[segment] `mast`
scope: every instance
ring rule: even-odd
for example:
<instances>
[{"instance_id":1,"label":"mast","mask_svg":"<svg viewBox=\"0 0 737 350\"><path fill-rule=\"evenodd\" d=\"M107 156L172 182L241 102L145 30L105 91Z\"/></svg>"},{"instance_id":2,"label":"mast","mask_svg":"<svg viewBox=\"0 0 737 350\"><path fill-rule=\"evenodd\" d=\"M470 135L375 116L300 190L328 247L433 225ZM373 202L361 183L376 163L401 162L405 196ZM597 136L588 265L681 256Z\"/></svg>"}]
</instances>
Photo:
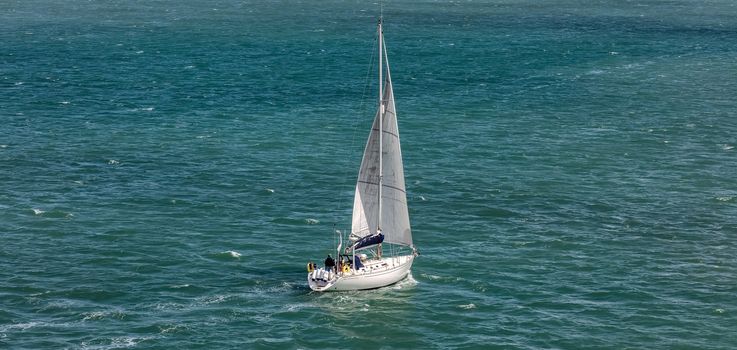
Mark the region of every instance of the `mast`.
<instances>
[{"instance_id":1,"label":"mast","mask_svg":"<svg viewBox=\"0 0 737 350\"><path fill-rule=\"evenodd\" d=\"M377 232L381 231L382 213L382 199L383 177L383 119L384 115L383 92L383 33L382 24L383 18L380 17L378 25L379 72L379 124L379 171L378 194L378 213Z\"/></svg>"}]
</instances>

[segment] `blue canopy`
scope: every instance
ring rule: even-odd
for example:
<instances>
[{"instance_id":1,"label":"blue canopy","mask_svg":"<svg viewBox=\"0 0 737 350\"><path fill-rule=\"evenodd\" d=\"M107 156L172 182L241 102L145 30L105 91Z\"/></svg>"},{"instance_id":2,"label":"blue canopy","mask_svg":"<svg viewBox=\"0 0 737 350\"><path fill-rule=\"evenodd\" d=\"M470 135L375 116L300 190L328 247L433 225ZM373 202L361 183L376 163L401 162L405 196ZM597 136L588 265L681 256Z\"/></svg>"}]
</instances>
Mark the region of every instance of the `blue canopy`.
<instances>
[{"instance_id":1,"label":"blue canopy","mask_svg":"<svg viewBox=\"0 0 737 350\"><path fill-rule=\"evenodd\" d=\"M346 249L346 252L349 252L353 250L358 250L372 246L377 245L383 242L385 236L381 233L365 236L354 243L354 244Z\"/></svg>"}]
</instances>

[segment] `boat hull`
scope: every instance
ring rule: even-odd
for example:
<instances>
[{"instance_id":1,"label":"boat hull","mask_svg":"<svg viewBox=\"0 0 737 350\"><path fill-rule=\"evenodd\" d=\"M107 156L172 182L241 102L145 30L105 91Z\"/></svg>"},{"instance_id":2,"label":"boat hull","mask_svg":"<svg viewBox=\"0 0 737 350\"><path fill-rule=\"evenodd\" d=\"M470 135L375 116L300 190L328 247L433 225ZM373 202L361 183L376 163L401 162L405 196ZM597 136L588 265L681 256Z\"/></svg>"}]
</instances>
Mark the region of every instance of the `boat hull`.
<instances>
[{"instance_id":1,"label":"boat hull","mask_svg":"<svg viewBox=\"0 0 737 350\"><path fill-rule=\"evenodd\" d=\"M343 291L373 289L390 285L400 281L409 274L415 255L404 255L395 257L383 258L380 260L367 264L364 268L346 273L339 273L334 275L332 279L328 280L321 280L316 278L320 273L322 269L316 271L308 274L307 280L309 285L312 290L321 292L334 291Z\"/></svg>"}]
</instances>

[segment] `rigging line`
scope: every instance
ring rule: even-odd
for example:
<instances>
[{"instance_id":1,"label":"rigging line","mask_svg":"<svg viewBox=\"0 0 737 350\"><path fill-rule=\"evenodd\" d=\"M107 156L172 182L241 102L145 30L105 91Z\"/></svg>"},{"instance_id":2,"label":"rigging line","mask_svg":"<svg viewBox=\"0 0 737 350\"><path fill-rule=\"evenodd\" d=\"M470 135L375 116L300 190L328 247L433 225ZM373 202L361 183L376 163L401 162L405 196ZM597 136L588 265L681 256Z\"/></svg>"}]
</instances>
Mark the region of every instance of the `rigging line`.
<instances>
[{"instance_id":1,"label":"rigging line","mask_svg":"<svg viewBox=\"0 0 737 350\"><path fill-rule=\"evenodd\" d=\"M372 80L370 80L372 67L375 60L376 46L379 38L374 38L371 53L367 67L362 94L358 108L355 108L353 122L353 130L350 147L344 149L345 156L341 159L351 160L355 152L355 147L358 131L359 122L367 107L365 100ZM352 168L347 166L346 165L343 177L343 182L338 188L345 188L348 184L349 174ZM338 205L336 213L341 213L346 203L349 199L339 195ZM334 223L339 220L336 216Z\"/></svg>"}]
</instances>

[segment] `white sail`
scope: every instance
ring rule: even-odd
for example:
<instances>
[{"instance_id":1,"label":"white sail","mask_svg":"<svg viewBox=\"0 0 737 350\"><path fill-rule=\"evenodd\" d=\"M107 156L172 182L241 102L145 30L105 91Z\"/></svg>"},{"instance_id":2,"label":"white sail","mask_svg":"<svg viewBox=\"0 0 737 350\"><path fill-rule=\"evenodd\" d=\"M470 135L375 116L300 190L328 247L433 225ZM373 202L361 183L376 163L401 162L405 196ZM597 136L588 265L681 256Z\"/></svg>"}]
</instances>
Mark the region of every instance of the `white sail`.
<instances>
[{"instance_id":1,"label":"white sail","mask_svg":"<svg viewBox=\"0 0 737 350\"><path fill-rule=\"evenodd\" d=\"M383 185L381 211L381 229L385 237L385 242L412 246L412 239L408 212L399 134L391 79L387 68L387 76L384 93L382 99L385 110L383 118L383 179ZM380 111L377 111L365 149L357 181L354 200L352 227L352 236L356 238L363 237L377 232L379 203L378 193L379 179L379 129Z\"/></svg>"},{"instance_id":2,"label":"white sail","mask_svg":"<svg viewBox=\"0 0 737 350\"><path fill-rule=\"evenodd\" d=\"M409 274L414 260L419 254L413 245L408 213L399 132L397 122L395 105L388 61L386 63L386 78L382 76L384 65L382 61L386 54L383 43L382 20L378 25L379 73L378 110L374 119L364 152L356 186L353 210L351 238L352 242L341 255L342 239L338 247L340 261L337 268L330 266L317 269L313 263L308 263L307 281L311 289L319 292L370 289L382 287L398 282ZM412 247L411 253L406 249L390 250L390 256L382 255L380 245L383 238L383 242ZM361 249L375 248L373 256L355 252ZM349 262L345 263L344 258L349 258ZM377 235L379 229L383 235Z\"/></svg>"}]
</instances>

